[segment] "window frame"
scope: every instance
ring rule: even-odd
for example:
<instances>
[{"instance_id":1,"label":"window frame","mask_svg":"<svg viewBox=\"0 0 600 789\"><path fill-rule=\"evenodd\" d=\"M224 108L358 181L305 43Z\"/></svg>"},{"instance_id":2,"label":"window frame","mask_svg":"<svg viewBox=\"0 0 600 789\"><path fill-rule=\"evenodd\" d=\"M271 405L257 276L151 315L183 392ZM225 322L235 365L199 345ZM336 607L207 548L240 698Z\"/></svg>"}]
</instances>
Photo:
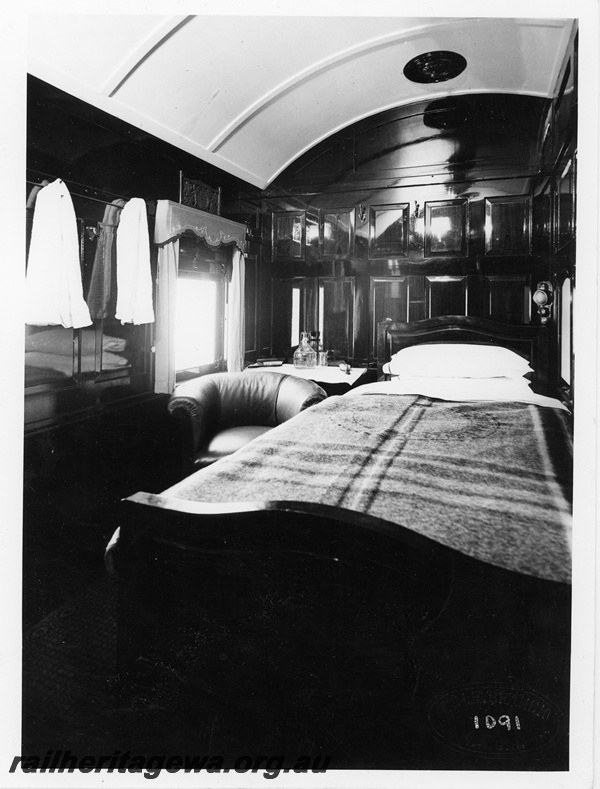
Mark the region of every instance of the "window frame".
<instances>
[{"instance_id":1,"label":"window frame","mask_svg":"<svg viewBox=\"0 0 600 789\"><path fill-rule=\"evenodd\" d=\"M222 271L210 273L185 269L179 269L177 275L178 283L180 279L205 280L217 283L217 305L216 330L215 335L216 339L215 360L207 364L175 369L175 381L178 383L211 373L223 371L225 366L226 318L228 290L228 284L224 266L220 266Z\"/></svg>"}]
</instances>

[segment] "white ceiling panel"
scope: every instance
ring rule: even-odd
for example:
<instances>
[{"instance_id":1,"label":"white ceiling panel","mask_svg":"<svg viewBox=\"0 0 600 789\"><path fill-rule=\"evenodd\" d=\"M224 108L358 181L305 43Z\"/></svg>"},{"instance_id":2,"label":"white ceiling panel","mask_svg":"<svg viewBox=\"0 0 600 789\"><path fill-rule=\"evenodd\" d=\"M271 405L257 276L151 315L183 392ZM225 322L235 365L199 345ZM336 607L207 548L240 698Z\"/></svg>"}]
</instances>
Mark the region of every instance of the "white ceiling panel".
<instances>
[{"instance_id":1,"label":"white ceiling panel","mask_svg":"<svg viewBox=\"0 0 600 789\"><path fill-rule=\"evenodd\" d=\"M28 42L30 61L38 63L38 68L46 66L67 79L78 82L92 92L101 92L114 73L124 64L140 58L140 47L154 40L156 31L163 31L165 26L170 27L178 21L170 16L157 16L118 14L32 14L28 19Z\"/></svg>"},{"instance_id":2,"label":"white ceiling panel","mask_svg":"<svg viewBox=\"0 0 600 789\"><path fill-rule=\"evenodd\" d=\"M341 128L382 110L419 100L460 93L495 92L551 96L573 25L572 20L277 16L208 16L176 17L136 15L46 14L31 17L29 44L30 73L262 188L302 153ZM408 81L403 74L404 64L414 56L434 50L455 50L467 59L467 69L455 79L426 86Z\"/></svg>"}]
</instances>

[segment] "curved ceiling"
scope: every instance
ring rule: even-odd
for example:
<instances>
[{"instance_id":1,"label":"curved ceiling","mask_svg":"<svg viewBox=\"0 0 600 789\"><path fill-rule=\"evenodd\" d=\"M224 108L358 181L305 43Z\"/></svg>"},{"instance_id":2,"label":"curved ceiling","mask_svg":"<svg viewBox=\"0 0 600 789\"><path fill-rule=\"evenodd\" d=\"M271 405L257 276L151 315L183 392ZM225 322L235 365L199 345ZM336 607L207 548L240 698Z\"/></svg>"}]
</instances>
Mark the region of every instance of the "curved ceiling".
<instances>
[{"instance_id":1,"label":"curved ceiling","mask_svg":"<svg viewBox=\"0 0 600 789\"><path fill-rule=\"evenodd\" d=\"M30 73L262 189L300 155L341 128L384 110L425 99L469 93L505 93L547 97L552 96L574 21L564 19L272 16L248 15L165 16L86 14L37 14L29 17L28 56ZM410 82L402 72L410 58L436 50L455 51L468 60L466 70L450 81L428 84Z\"/></svg>"}]
</instances>

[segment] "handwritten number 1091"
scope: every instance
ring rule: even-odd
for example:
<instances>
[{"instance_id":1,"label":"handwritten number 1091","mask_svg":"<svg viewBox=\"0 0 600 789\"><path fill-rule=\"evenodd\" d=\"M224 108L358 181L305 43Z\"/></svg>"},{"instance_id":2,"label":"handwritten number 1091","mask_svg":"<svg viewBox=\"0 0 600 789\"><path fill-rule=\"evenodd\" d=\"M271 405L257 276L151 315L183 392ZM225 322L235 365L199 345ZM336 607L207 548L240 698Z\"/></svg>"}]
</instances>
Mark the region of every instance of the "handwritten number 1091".
<instances>
[{"instance_id":1,"label":"handwritten number 1091","mask_svg":"<svg viewBox=\"0 0 600 789\"><path fill-rule=\"evenodd\" d=\"M484 719L486 729L493 729L498 724L505 727L509 732L512 727L510 715L502 715L496 720L492 715L486 715ZM521 727L519 718L516 714L514 717L514 724L516 729L520 731ZM479 716L474 716L474 725L475 729L480 729L480 721Z\"/></svg>"}]
</instances>

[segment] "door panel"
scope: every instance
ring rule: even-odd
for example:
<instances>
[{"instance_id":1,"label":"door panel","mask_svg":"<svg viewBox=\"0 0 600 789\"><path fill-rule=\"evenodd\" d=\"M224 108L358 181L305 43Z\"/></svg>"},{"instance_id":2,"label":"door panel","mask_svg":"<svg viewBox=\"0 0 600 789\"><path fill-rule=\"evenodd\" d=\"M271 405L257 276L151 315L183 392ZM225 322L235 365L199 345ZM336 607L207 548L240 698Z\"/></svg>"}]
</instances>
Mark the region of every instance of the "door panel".
<instances>
[{"instance_id":1,"label":"door panel","mask_svg":"<svg viewBox=\"0 0 600 789\"><path fill-rule=\"evenodd\" d=\"M315 327L314 302L315 279L304 277L292 277L290 278L273 278L272 283L272 327L271 354L289 359L298 343L301 331L313 331Z\"/></svg>"},{"instance_id":2,"label":"door panel","mask_svg":"<svg viewBox=\"0 0 600 789\"><path fill-rule=\"evenodd\" d=\"M526 324L531 322L531 290L528 277L522 276L497 276L491 275L484 278L485 302L485 317L496 321L517 324Z\"/></svg>"},{"instance_id":3,"label":"door panel","mask_svg":"<svg viewBox=\"0 0 600 789\"><path fill-rule=\"evenodd\" d=\"M400 322L410 321L408 290L409 277L395 277L393 278L371 278L370 289L371 317L371 348L373 352L371 358L375 359L375 350L377 346L377 324L387 319Z\"/></svg>"},{"instance_id":4,"label":"door panel","mask_svg":"<svg viewBox=\"0 0 600 789\"><path fill-rule=\"evenodd\" d=\"M468 315L468 275L460 276L425 276L425 282L427 317L431 318L446 315Z\"/></svg>"},{"instance_id":5,"label":"door panel","mask_svg":"<svg viewBox=\"0 0 600 789\"><path fill-rule=\"evenodd\" d=\"M336 278L318 278L318 328L323 349L332 353L334 358L347 360L353 357L355 285L353 277L340 277Z\"/></svg>"}]
</instances>

